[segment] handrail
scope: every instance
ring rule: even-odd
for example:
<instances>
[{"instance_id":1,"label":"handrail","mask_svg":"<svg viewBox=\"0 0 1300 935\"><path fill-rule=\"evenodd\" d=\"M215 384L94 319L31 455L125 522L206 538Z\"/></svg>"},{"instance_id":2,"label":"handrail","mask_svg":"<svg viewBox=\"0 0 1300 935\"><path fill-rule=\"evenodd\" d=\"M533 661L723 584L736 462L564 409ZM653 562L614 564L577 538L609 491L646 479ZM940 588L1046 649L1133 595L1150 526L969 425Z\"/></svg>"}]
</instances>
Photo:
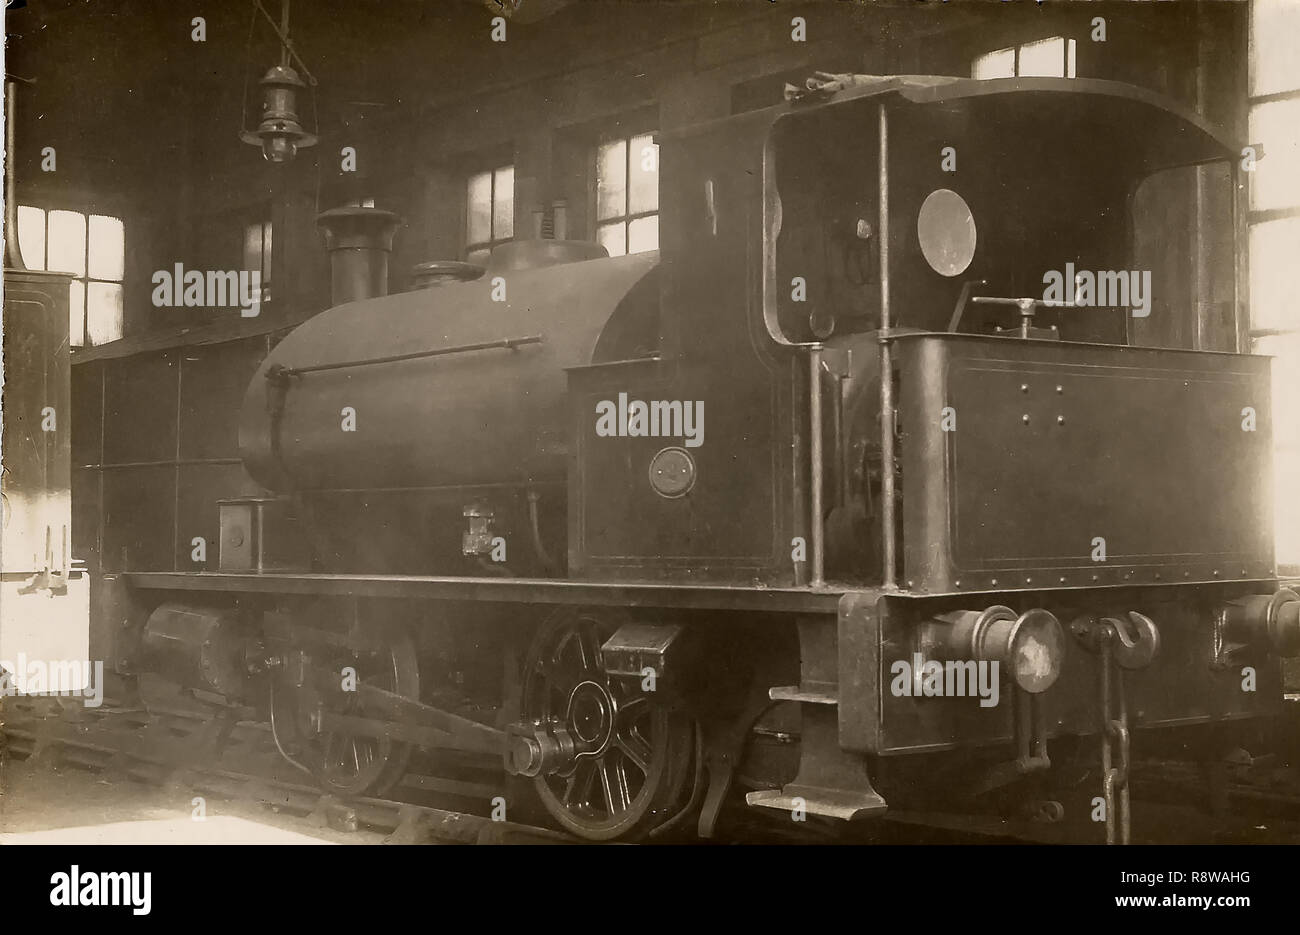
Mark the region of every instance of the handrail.
<instances>
[{"instance_id":1,"label":"handrail","mask_svg":"<svg viewBox=\"0 0 1300 935\"><path fill-rule=\"evenodd\" d=\"M502 339L495 341L431 349L405 354L313 365L300 367L271 366L265 376L270 382L311 373L413 360L490 349L514 349L520 346L543 343L544 339L540 334L522 337Z\"/></svg>"},{"instance_id":2,"label":"handrail","mask_svg":"<svg viewBox=\"0 0 1300 935\"><path fill-rule=\"evenodd\" d=\"M264 375L267 385L267 410L269 422L269 440L272 461L280 470L286 482L291 484L292 480L282 460L280 430L292 377L313 373L449 355L459 353L500 348L513 350L519 346L542 343L544 339L541 334L495 341L432 349L404 354L298 367L287 367L277 363L268 367Z\"/></svg>"}]
</instances>

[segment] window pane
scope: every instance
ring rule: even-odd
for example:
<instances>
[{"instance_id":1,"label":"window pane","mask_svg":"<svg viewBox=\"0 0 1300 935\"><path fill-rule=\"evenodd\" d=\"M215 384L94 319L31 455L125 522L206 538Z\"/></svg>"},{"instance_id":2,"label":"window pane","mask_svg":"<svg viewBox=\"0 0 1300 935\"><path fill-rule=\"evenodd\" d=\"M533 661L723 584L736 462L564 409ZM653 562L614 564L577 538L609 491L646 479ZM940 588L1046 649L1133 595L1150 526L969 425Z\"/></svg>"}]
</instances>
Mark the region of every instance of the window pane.
<instances>
[{"instance_id":1,"label":"window pane","mask_svg":"<svg viewBox=\"0 0 1300 935\"><path fill-rule=\"evenodd\" d=\"M1279 565L1300 565L1300 499L1290 494L1300 488L1300 450L1279 450L1274 453L1274 470L1275 536L1276 560Z\"/></svg>"},{"instance_id":2,"label":"window pane","mask_svg":"<svg viewBox=\"0 0 1300 935\"><path fill-rule=\"evenodd\" d=\"M1065 72L1065 45L1063 37L1052 37L1021 45L1018 76L1026 76L1064 77Z\"/></svg>"},{"instance_id":3,"label":"window pane","mask_svg":"<svg viewBox=\"0 0 1300 935\"><path fill-rule=\"evenodd\" d=\"M49 213L48 254L48 268L55 271L70 272L77 276L85 276L86 218L80 213L69 211L56 210Z\"/></svg>"},{"instance_id":4,"label":"window pane","mask_svg":"<svg viewBox=\"0 0 1300 935\"><path fill-rule=\"evenodd\" d=\"M978 79L986 79L1014 77L1014 60L1015 53L1013 48L1005 48L982 55L975 59L972 68L972 77Z\"/></svg>"},{"instance_id":5,"label":"window pane","mask_svg":"<svg viewBox=\"0 0 1300 935\"><path fill-rule=\"evenodd\" d=\"M45 210L34 207L18 206L17 224L20 252L25 266L30 269L45 269Z\"/></svg>"},{"instance_id":6,"label":"window pane","mask_svg":"<svg viewBox=\"0 0 1300 935\"><path fill-rule=\"evenodd\" d=\"M1068 40L1067 53L1067 69L1066 76L1070 78L1077 78L1077 47L1076 40L1072 38Z\"/></svg>"},{"instance_id":7,"label":"window pane","mask_svg":"<svg viewBox=\"0 0 1300 935\"><path fill-rule=\"evenodd\" d=\"M1295 67L1295 50L1300 39L1300 5L1291 0L1253 0L1250 6L1251 19L1250 38L1250 95L1258 96L1296 89L1300 84L1300 76Z\"/></svg>"},{"instance_id":8,"label":"window pane","mask_svg":"<svg viewBox=\"0 0 1300 935\"><path fill-rule=\"evenodd\" d=\"M513 238L514 204L514 170L513 165L495 171L496 180L493 201L493 221L492 240L499 240Z\"/></svg>"},{"instance_id":9,"label":"window pane","mask_svg":"<svg viewBox=\"0 0 1300 935\"><path fill-rule=\"evenodd\" d=\"M626 232L624 222L619 222L601 226L597 230L597 242L604 246L611 257L622 256L626 254Z\"/></svg>"},{"instance_id":10,"label":"window pane","mask_svg":"<svg viewBox=\"0 0 1300 935\"><path fill-rule=\"evenodd\" d=\"M1253 225L1250 231L1249 245L1250 255L1250 325L1252 329L1270 329L1287 330L1300 329L1300 314L1295 303L1295 290L1291 277L1293 269L1300 254L1300 218L1287 218Z\"/></svg>"},{"instance_id":11,"label":"window pane","mask_svg":"<svg viewBox=\"0 0 1300 935\"><path fill-rule=\"evenodd\" d=\"M597 220L626 215L626 167L627 143L622 140L599 145L597 156Z\"/></svg>"},{"instance_id":12,"label":"window pane","mask_svg":"<svg viewBox=\"0 0 1300 935\"><path fill-rule=\"evenodd\" d=\"M1292 334L1263 336L1253 340L1253 353L1272 356L1272 402L1274 447L1292 447L1300 452L1300 420L1292 416L1300 407L1300 332Z\"/></svg>"},{"instance_id":13,"label":"window pane","mask_svg":"<svg viewBox=\"0 0 1300 935\"><path fill-rule=\"evenodd\" d=\"M262 232L263 228L261 224L246 225L244 230L243 261L242 269L248 271L260 271L262 254Z\"/></svg>"},{"instance_id":14,"label":"window pane","mask_svg":"<svg viewBox=\"0 0 1300 935\"><path fill-rule=\"evenodd\" d=\"M78 280L72 280L71 286L69 314L70 322L70 346L77 347L84 345L85 320L85 283Z\"/></svg>"},{"instance_id":15,"label":"window pane","mask_svg":"<svg viewBox=\"0 0 1300 935\"><path fill-rule=\"evenodd\" d=\"M1253 211L1300 206L1300 174L1295 170L1300 164L1300 98L1266 103L1251 109L1249 123L1249 140L1263 145L1264 158L1256 161L1254 171L1249 174L1250 206Z\"/></svg>"},{"instance_id":16,"label":"window pane","mask_svg":"<svg viewBox=\"0 0 1300 935\"><path fill-rule=\"evenodd\" d=\"M121 338L123 331L123 286L119 283L109 283L92 281L88 283L87 300L87 320L91 345L103 344Z\"/></svg>"},{"instance_id":17,"label":"window pane","mask_svg":"<svg viewBox=\"0 0 1300 935\"><path fill-rule=\"evenodd\" d=\"M658 249L658 217L656 215L632 220L628 226L628 253L638 253Z\"/></svg>"},{"instance_id":18,"label":"window pane","mask_svg":"<svg viewBox=\"0 0 1300 935\"><path fill-rule=\"evenodd\" d=\"M658 210L658 147L654 144L652 135L646 134L631 138L631 173L629 199L629 213L641 213Z\"/></svg>"},{"instance_id":19,"label":"window pane","mask_svg":"<svg viewBox=\"0 0 1300 935\"><path fill-rule=\"evenodd\" d=\"M88 275L93 278L120 282L124 277L124 223L118 218L91 214L89 223Z\"/></svg>"},{"instance_id":20,"label":"window pane","mask_svg":"<svg viewBox=\"0 0 1300 935\"><path fill-rule=\"evenodd\" d=\"M469 177L467 191L467 242L472 243L486 242L491 239L492 199L492 173L484 172Z\"/></svg>"},{"instance_id":21,"label":"window pane","mask_svg":"<svg viewBox=\"0 0 1300 935\"><path fill-rule=\"evenodd\" d=\"M261 268L263 285L270 282L271 278L272 262L272 223L268 221L262 225L262 237Z\"/></svg>"}]
</instances>

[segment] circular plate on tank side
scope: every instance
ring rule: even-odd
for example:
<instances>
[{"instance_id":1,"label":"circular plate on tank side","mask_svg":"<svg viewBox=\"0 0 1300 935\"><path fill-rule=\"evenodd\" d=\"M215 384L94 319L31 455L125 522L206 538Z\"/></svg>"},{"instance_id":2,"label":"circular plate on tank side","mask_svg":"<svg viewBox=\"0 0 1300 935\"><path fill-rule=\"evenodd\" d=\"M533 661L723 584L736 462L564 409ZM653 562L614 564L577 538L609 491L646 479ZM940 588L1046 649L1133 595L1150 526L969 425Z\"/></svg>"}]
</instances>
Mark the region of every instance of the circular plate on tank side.
<instances>
[{"instance_id":1,"label":"circular plate on tank side","mask_svg":"<svg viewBox=\"0 0 1300 935\"><path fill-rule=\"evenodd\" d=\"M678 447L667 447L656 453L650 462L648 472L650 484L656 493L665 498L674 499L684 496L693 488L696 476L696 468L694 460L685 449Z\"/></svg>"}]
</instances>

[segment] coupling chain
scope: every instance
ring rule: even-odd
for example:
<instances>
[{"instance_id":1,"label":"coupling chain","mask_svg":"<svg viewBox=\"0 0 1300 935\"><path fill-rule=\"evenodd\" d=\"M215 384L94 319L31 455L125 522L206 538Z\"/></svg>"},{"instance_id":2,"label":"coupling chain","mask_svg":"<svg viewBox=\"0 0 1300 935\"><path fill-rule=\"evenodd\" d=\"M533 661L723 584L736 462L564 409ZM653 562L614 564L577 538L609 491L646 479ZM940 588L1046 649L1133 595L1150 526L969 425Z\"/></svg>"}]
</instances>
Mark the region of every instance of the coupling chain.
<instances>
[{"instance_id":1,"label":"coupling chain","mask_svg":"<svg viewBox=\"0 0 1300 935\"><path fill-rule=\"evenodd\" d=\"M1113 626L1106 626L1099 635L1101 671L1100 680L1102 729L1102 780L1107 844L1129 844L1131 836L1130 809L1130 734L1122 670L1115 663L1112 647L1116 634Z\"/></svg>"}]
</instances>

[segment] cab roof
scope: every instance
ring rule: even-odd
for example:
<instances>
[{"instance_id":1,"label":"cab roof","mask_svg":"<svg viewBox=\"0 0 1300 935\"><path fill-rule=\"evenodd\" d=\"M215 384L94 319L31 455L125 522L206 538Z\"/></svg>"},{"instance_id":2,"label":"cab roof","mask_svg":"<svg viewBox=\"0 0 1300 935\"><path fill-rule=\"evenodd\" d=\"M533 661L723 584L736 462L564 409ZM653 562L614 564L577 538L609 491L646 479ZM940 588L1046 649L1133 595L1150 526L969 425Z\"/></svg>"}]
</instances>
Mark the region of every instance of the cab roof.
<instances>
[{"instance_id":1,"label":"cab roof","mask_svg":"<svg viewBox=\"0 0 1300 935\"><path fill-rule=\"evenodd\" d=\"M661 141L706 133L734 121L764 120L771 125L830 107L851 107L890 95L907 106L931 109L958 119L967 126L984 126L999 138L1017 135L1033 148L1042 150L1055 143L1060 150L1087 152L1098 146L1125 150L1132 172L1145 175L1163 169L1228 159L1240 154L1242 145L1223 130L1172 98L1141 87L1105 79L1042 77L978 79L925 75L821 75L823 88L816 90L788 87L788 101L765 109L664 132Z\"/></svg>"},{"instance_id":2,"label":"cab roof","mask_svg":"<svg viewBox=\"0 0 1300 935\"><path fill-rule=\"evenodd\" d=\"M807 109L848 104L862 99L893 95L909 104L938 109L996 129L999 135L1019 132L1039 146L1044 137L1057 137L1063 146L1072 147L1083 138L1128 150L1145 172L1230 158L1240 153L1241 147L1223 130L1175 100L1147 89L1116 81L1085 78L1035 77L981 79L907 75L891 76L845 75L824 92L793 89L793 99L778 108L787 111L778 120Z\"/></svg>"}]
</instances>

